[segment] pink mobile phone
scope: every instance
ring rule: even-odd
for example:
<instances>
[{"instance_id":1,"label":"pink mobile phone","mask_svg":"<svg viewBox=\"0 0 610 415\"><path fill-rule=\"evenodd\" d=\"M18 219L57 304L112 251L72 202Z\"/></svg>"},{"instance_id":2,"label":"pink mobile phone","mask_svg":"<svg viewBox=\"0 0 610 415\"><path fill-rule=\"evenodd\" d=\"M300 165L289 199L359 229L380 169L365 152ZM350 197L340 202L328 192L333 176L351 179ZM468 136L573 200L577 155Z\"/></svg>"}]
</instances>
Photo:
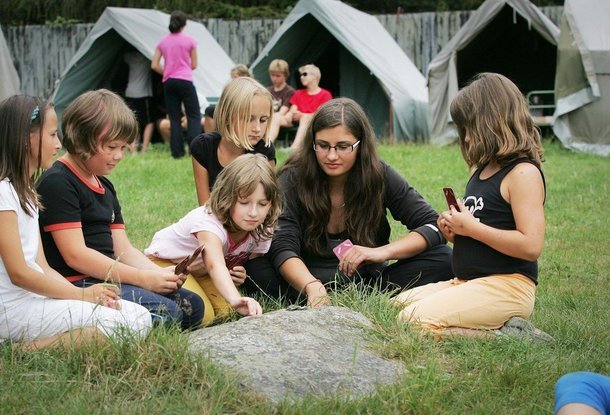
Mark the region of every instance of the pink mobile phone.
<instances>
[{"instance_id":1,"label":"pink mobile phone","mask_svg":"<svg viewBox=\"0 0 610 415\"><path fill-rule=\"evenodd\" d=\"M333 251L339 260L340 259L341 259L350 248L353 247L353 243L348 239L347 239L341 243L334 248L333 247Z\"/></svg>"},{"instance_id":2,"label":"pink mobile phone","mask_svg":"<svg viewBox=\"0 0 610 415\"><path fill-rule=\"evenodd\" d=\"M452 188L445 187L443 190L447 203L449 207L454 206L454 208L458 211L460 211L453 191Z\"/></svg>"}]
</instances>

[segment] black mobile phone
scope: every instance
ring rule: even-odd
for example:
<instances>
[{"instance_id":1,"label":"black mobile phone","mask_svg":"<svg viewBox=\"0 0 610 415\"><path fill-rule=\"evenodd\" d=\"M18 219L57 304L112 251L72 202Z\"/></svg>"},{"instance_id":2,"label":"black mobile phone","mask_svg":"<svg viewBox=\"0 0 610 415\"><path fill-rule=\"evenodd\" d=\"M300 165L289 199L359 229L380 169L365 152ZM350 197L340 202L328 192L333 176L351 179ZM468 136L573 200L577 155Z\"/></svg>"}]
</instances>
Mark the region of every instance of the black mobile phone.
<instances>
[{"instance_id":1,"label":"black mobile phone","mask_svg":"<svg viewBox=\"0 0 610 415\"><path fill-rule=\"evenodd\" d=\"M446 187L443 190L447 203L449 207L453 206L457 211L460 211L452 188Z\"/></svg>"},{"instance_id":2,"label":"black mobile phone","mask_svg":"<svg viewBox=\"0 0 610 415\"><path fill-rule=\"evenodd\" d=\"M186 271L188 266L199 256L202 251L205 245L201 245L196 248L196 249L193 253L193 254L187 257L175 266L174 274L178 275L182 274Z\"/></svg>"}]
</instances>

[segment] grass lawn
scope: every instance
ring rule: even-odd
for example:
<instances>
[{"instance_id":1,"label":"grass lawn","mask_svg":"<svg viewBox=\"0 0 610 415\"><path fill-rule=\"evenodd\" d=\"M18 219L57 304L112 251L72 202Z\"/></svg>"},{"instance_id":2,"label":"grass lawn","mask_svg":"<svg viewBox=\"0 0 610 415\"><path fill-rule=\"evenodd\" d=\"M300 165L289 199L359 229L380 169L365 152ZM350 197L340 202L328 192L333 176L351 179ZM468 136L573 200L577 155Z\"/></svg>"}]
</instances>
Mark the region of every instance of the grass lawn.
<instances>
[{"instance_id":1,"label":"grass lawn","mask_svg":"<svg viewBox=\"0 0 610 415\"><path fill-rule=\"evenodd\" d=\"M564 372L587 370L610 374L610 277L610 240L601 214L609 203L610 159L565 151L557 142L545 141L545 171L547 186L545 248L541 258L536 307L532 319L533 323L556 338L551 344L538 344L510 339L488 341L463 339L437 342L395 322L397 311L387 307L384 295L364 296L354 291L335 296L334 302L360 311L377 324L372 346L386 357L402 360L409 371L399 383L381 389L372 396L352 401L341 399L313 399L303 403L272 405L240 388L237 375L224 372L201 358L187 354L185 336L169 329L157 329L144 341L122 345L107 345L82 351L51 350L23 353L5 345L0 347L0 413L86 413L309 414L545 414L552 413L554 383ZM132 243L141 249L146 247L155 231L177 220L197 205L190 159L172 160L167 148L159 145L143 155L128 155L110 177L117 189ZM439 148L428 146L396 145L380 147L382 157L400 172L438 210L446 209L441 187L452 186L460 197L469 174L456 146ZM393 223L393 238L403 235L405 230ZM286 154L279 153L280 165Z\"/></svg>"}]
</instances>

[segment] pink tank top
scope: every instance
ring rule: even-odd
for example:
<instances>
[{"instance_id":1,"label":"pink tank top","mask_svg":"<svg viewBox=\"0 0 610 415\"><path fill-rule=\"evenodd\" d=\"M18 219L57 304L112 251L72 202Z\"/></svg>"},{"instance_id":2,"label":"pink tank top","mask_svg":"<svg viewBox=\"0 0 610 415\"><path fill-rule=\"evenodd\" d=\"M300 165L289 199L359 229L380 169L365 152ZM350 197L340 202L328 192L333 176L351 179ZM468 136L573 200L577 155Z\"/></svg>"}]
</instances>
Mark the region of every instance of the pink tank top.
<instances>
[{"instance_id":1,"label":"pink tank top","mask_svg":"<svg viewBox=\"0 0 610 415\"><path fill-rule=\"evenodd\" d=\"M173 78L191 81L193 80L191 65L191 60L190 56L192 49L197 47L196 40L182 32L168 34L162 39L157 46L163 56L164 62L164 70L162 82L164 82L169 78Z\"/></svg>"}]
</instances>

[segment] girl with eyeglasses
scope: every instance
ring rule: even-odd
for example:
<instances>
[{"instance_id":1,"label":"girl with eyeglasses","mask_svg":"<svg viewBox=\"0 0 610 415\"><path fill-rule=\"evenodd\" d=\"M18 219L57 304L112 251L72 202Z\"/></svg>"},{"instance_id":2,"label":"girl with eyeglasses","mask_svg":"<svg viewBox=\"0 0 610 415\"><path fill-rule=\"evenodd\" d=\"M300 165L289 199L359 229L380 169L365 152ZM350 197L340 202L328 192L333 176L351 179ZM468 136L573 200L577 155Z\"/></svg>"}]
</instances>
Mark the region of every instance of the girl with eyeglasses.
<instances>
[{"instance_id":1,"label":"girl with eyeglasses","mask_svg":"<svg viewBox=\"0 0 610 415\"><path fill-rule=\"evenodd\" d=\"M451 251L436 224L438 213L394 169L378 158L374 132L362 108L353 99L341 98L332 100L322 105L314 115L305 136L303 144L287 161L279 173L283 210L269 253L265 256L250 260L245 269L255 282L246 281L243 288L255 292L260 289L274 298L288 297L291 301L306 300L309 306L328 305L327 289L341 287L350 282L359 282L384 289L401 289L452 278ZM390 226L386 217L387 210L410 231L403 237L390 243ZM335 255L333 249L348 239L354 244Z\"/></svg>"}]
</instances>

